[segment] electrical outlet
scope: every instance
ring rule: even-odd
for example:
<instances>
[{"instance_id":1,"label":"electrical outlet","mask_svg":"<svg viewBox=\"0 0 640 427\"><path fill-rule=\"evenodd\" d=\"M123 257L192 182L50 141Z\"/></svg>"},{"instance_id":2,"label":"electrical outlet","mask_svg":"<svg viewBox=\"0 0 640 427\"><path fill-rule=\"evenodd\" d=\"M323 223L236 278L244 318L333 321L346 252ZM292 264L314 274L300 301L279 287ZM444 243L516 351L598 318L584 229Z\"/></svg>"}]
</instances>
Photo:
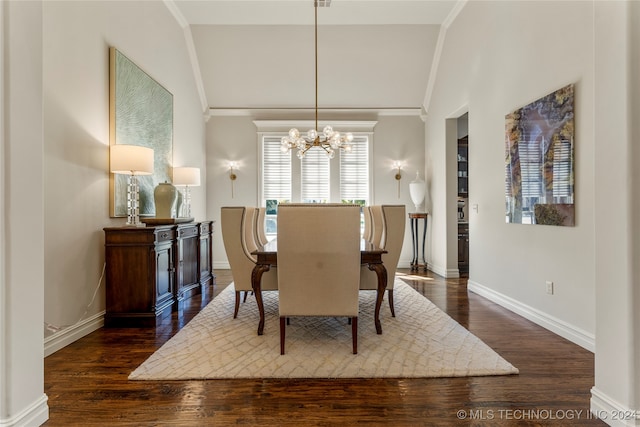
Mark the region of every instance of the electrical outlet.
<instances>
[{"instance_id":1,"label":"electrical outlet","mask_svg":"<svg viewBox=\"0 0 640 427\"><path fill-rule=\"evenodd\" d=\"M551 281L546 281L546 293L552 295L554 294L554 283Z\"/></svg>"}]
</instances>

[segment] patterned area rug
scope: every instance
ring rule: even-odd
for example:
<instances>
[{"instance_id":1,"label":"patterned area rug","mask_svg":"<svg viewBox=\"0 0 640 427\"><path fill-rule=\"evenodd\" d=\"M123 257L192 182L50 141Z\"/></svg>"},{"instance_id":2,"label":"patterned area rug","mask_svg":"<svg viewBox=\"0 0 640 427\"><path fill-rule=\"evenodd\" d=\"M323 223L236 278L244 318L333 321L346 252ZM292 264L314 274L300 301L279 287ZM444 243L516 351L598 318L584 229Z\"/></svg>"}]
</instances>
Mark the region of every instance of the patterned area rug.
<instances>
[{"instance_id":1,"label":"patterned area rug","mask_svg":"<svg viewBox=\"0 0 640 427\"><path fill-rule=\"evenodd\" d=\"M391 317L387 300L383 303L380 316L383 330L381 335L376 334L373 318L376 292L372 291L360 291L360 311L358 329L358 355L351 354L351 327L345 318L293 318L286 330L286 355L280 355L277 292L264 292L266 320L263 336L257 336L258 310L253 296L240 306L239 317L233 320L234 290L232 284L224 290L181 330L128 376L132 380L163 380L241 378L361 378L385 377L396 378L475 376L517 374L518 370L480 340L400 279L396 278L394 294L396 317Z\"/></svg>"}]
</instances>

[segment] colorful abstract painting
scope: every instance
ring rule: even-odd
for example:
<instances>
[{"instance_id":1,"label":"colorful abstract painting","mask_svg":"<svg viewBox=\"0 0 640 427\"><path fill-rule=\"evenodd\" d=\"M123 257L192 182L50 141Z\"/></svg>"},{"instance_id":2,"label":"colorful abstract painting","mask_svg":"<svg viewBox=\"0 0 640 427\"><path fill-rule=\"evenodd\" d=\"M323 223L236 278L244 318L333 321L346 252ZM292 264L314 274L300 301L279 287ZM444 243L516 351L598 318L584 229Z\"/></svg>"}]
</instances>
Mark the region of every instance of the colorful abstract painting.
<instances>
[{"instance_id":1,"label":"colorful abstract painting","mask_svg":"<svg viewBox=\"0 0 640 427\"><path fill-rule=\"evenodd\" d=\"M154 175L138 177L140 188L140 216L155 216L154 190L158 183L172 182L171 173L173 138L173 95L114 47L110 47L110 144L123 144L143 146L154 149ZM127 217L127 175L110 174L110 213L112 217Z\"/></svg>"},{"instance_id":2,"label":"colorful abstract painting","mask_svg":"<svg viewBox=\"0 0 640 427\"><path fill-rule=\"evenodd\" d=\"M570 84L506 115L505 136L505 168L506 222L510 223L573 226L575 222L574 193L574 85Z\"/></svg>"}]
</instances>

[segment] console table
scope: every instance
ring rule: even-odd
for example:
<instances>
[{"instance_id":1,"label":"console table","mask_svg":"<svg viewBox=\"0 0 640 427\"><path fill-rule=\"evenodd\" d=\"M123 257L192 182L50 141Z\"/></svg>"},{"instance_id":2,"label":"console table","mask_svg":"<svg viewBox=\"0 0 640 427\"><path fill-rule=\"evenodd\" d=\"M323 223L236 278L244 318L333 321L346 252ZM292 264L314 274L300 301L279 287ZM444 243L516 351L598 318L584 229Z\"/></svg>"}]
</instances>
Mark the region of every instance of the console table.
<instances>
[{"instance_id":1,"label":"console table","mask_svg":"<svg viewBox=\"0 0 640 427\"><path fill-rule=\"evenodd\" d=\"M141 227L104 227L105 239L105 272L106 304L105 327L127 327L156 326L159 320L173 311L179 311L181 302L185 299L202 292L215 282L215 276L212 269L212 245L213 221Z\"/></svg>"},{"instance_id":2,"label":"console table","mask_svg":"<svg viewBox=\"0 0 640 427\"><path fill-rule=\"evenodd\" d=\"M408 213L411 224L413 256L411 264L411 271L419 271L421 266L426 273L427 270L427 265L425 257L425 245L428 213ZM419 262L420 234L419 236L419 221L423 219L424 225L423 223L422 244L421 246L422 250L422 263Z\"/></svg>"}]
</instances>

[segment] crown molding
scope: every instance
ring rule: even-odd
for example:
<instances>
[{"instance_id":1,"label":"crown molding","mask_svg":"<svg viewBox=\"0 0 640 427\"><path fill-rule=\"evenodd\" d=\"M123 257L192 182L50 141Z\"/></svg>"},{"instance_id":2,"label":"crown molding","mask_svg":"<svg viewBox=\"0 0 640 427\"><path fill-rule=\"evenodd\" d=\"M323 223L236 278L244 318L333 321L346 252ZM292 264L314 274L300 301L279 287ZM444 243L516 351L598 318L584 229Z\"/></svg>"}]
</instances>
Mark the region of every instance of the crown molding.
<instances>
[{"instance_id":1,"label":"crown molding","mask_svg":"<svg viewBox=\"0 0 640 427\"><path fill-rule=\"evenodd\" d=\"M420 116L423 112L421 107L404 107L402 108L320 108L317 110L327 114L374 114L377 116ZM252 117L267 113L292 114L308 113L312 114L315 110L312 108L209 108L209 116L239 116Z\"/></svg>"},{"instance_id":2,"label":"crown molding","mask_svg":"<svg viewBox=\"0 0 640 427\"><path fill-rule=\"evenodd\" d=\"M311 120L254 120L253 122L259 132L287 132L292 128L307 129L315 126L315 121ZM318 127L322 128L327 125L331 125L334 129L341 130L348 130L352 132L372 132L378 121L352 121L338 120L334 121L324 120L318 120Z\"/></svg>"}]
</instances>

